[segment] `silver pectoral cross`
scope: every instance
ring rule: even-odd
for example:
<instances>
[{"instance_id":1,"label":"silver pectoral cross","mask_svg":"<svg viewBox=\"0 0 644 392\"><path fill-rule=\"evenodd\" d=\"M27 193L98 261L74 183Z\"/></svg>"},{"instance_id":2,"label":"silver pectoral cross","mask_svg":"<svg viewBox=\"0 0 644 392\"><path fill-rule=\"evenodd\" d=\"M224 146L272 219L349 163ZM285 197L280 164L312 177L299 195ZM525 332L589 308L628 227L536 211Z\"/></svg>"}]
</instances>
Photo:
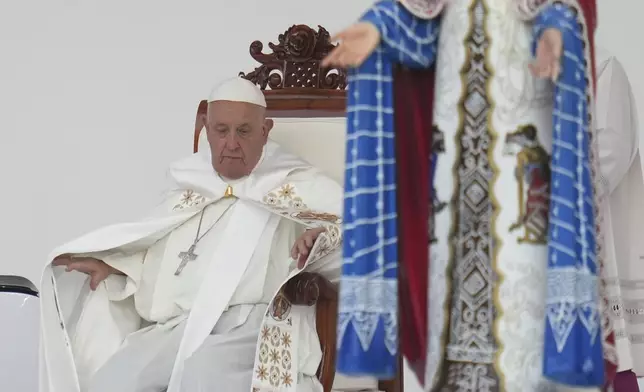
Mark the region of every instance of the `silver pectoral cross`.
<instances>
[{"instance_id":1,"label":"silver pectoral cross","mask_svg":"<svg viewBox=\"0 0 644 392\"><path fill-rule=\"evenodd\" d=\"M181 261L177 269L174 274L176 276L180 275L182 271L185 267L189 261L194 261L198 256L198 255L194 253L195 248L197 244L192 244L188 250L188 251L181 252L177 255L181 260Z\"/></svg>"}]
</instances>

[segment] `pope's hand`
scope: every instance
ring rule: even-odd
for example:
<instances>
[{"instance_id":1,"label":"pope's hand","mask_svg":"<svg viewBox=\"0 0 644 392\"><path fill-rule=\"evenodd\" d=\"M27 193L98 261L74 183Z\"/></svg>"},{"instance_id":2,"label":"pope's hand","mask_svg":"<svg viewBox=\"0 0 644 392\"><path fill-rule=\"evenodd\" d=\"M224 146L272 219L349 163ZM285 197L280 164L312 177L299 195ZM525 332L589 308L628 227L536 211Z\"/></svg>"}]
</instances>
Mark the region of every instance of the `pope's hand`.
<instances>
[{"instance_id":1,"label":"pope's hand","mask_svg":"<svg viewBox=\"0 0 644 392\"><path fill-rule=\"evenodd\" d=\"M304 232L294 244L291 250L291 257L295 260L297 260L297 265L299 269L303 268L309 255L309 253L318 237L322 233L327 230L324 228L316 228L314 229L310 229Z\"/></svg>"},{"instance_id":2,"label":"pope's hand","mask_svg":"<svg viewBox=\"0 0 644 392\"><path fill-rule=\"evenodd\" d=\"M89 257L75 257L68 255L56 257L52 264L55 266L66 266L66 271L76 271L90 275L90 289L95 291L99 284L112 274L122 274L121 272L110 266L101 260Z\"/></svg>"},{"instance_id":3,"label":"pope's hand","mask_svg":"<svg viewBox=\"0 0 644 392\"><path fill-rule=\"evenodd\" d=\"M534 76L541 78L549 78L555 83L560 73L561 67L561 58L563 51L563 39L561 31L555 28L548 28L543 33L537 44L536 55L535 61L529 66Z\"/></svg>"},{"instance_id":4,"label":"pope's hand","mask_svg":"<svg viewBox=\"0 0 644 392\"><path fill-rule=\"evenodd\" d=\"M365 60L374 50L380 41L381 37L380 33L376 27L371 23L367 22L359 22L341 32L332 38L332 41L342 41L335 49L331 51L323 61L321 65L324 67L334 66L343 68L350 67L355 67L361 65Z\"/></svg>"}]
</instances>

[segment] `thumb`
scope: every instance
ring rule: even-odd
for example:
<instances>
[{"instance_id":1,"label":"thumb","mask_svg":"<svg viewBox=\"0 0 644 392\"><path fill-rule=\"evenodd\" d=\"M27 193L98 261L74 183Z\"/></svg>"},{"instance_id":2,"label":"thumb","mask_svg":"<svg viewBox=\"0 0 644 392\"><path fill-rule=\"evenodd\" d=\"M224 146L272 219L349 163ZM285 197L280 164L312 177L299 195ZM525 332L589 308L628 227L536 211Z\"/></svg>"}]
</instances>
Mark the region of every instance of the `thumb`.
<instances>
[{"instance_id":1,"label":"thumb","mask_svg":"<svg viewBox=\"0 0 644 392\"><path fill-rule=\"evenodd\" d=\"M94 273L90 275L90 289L93 291L95 291L100 283L104 280L104 278L101 274L97 273Z\"/></svg>"}]
</instances>

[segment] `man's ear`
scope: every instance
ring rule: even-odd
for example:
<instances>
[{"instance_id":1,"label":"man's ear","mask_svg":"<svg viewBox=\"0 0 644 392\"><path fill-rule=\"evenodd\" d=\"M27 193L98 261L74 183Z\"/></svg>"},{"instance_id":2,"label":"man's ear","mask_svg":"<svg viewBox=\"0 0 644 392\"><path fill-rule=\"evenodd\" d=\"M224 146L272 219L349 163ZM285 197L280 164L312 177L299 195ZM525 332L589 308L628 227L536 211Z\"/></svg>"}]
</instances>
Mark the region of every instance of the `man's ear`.
<instances>
[{"instance_id":1,"label":"man's ear","mask_svg":"<svg viewBox=\"0 0 644 392\"><path fill-rule=\"evenodd\" d=\"M271 119L265 119L264 122L263 126L264 136L268 137L268 136L274 125L274 121Z\"/></svg>"}]
</instances>

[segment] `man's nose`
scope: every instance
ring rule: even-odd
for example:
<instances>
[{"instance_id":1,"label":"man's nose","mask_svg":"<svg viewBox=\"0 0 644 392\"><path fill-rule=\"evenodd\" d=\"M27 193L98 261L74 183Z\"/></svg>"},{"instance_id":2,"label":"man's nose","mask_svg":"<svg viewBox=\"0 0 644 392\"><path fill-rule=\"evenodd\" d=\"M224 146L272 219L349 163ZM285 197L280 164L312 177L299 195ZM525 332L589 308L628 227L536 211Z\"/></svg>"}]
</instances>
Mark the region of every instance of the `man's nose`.
<instances>
[{"instance_id":1,"label":"man's nose","mask_svg":"<svg viewBox=\"0 0 644 392\"><path fill-rule=\"evenodd\" d=\"M233 151L238 149L240 147L238 139L236 132L229 132L226 136L226 141L225 145L226 149Z\"/></svg>"}]
</instances>

